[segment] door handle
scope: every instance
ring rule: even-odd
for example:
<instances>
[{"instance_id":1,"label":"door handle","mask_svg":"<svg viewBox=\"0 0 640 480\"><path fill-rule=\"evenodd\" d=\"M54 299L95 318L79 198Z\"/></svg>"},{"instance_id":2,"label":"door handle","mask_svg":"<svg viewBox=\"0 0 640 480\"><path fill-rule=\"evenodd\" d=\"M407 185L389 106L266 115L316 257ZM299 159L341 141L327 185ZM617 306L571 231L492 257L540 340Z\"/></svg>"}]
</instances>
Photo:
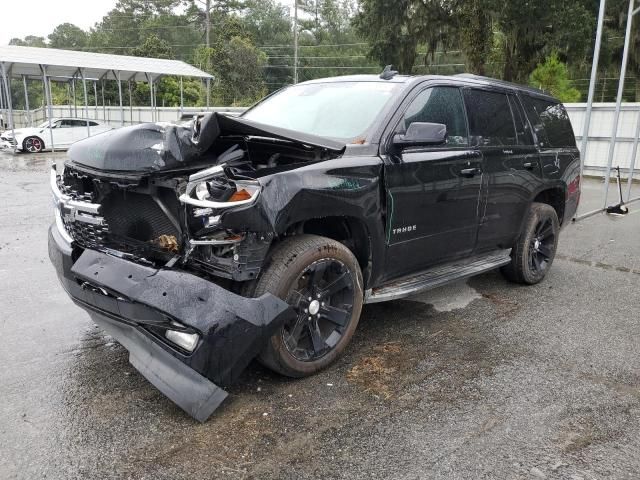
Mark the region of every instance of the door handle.
<instances>
[{"instance_id":1,"label":"door handle","mask_svg":"<svg viewBox=\"0 0 640 480\"><path fill-rule=\"evenodd\" d=\"M527 162L523 164L523 167L528 170L533 170L537 164L534 162Z\"/></svg>"},{"instance_id":2,"label":"door handle","mask_svg":"<svg viewBox=\"0 0 640 480\"><path fill-rule=\"evenodd\" d=\"M460 173L462 176L470 178L475 176L476 174L480 174L481 172L482 171L478 168L474 167L474 168L461 169Z\"/></svg>"}]
</instances>

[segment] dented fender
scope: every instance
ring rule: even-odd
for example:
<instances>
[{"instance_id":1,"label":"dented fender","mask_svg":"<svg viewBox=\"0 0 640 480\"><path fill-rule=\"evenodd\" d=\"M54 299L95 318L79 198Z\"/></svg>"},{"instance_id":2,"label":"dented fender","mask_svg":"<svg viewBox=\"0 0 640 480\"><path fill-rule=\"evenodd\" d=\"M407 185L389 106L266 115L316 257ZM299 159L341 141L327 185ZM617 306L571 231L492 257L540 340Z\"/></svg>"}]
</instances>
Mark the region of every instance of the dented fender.
<instances>
[{"instance_id":1,"label":"dented fender","mask_svg":"<svg viewBox=\"0 0 640 480\"><path fill-rule=\"evenodd\" d=\"M346 217L356 219L364 224L369 238L373 263L377 270L382 270L384 263L384 208L382 191L383 187L382 177L383 163L378 157L366 156L345 156L258 178L262 186L261 194L255 203L247 207L235 208L223 213L220 220L222 226L230 230L246 230L254 232L264 232L282 235L292 226L305 221L330 217ZM376 276L374 271L372 277Z\"/></svg>"}]
</instances>

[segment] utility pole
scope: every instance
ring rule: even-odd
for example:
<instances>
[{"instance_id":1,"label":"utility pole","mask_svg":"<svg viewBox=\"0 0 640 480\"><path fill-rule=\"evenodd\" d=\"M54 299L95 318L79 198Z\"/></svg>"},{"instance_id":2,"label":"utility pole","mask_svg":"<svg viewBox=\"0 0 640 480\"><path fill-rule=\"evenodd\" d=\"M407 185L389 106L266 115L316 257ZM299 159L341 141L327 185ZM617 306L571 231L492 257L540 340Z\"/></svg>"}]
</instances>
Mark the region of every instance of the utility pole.
<instances>
[{"instance_id":1,"label":"utility pole","mask_svg":"<svg viewBox=\"0 0 640 480\"><path fill-rule=\"evenodd\" d=\"M294 54L293 83L296 84L298 83L298 0L294 0Z\"/></svg>"},{"instance_id":2,"label":"utility pole","mask_svg":"<svg viewBox=\"0 0 640 480\"><path fill-rule=\"evenodd\" d=\"M209 49L210 47L210 36L211 20L210 16L211 6L211 0L206 0L205 7L206 34L206 38L205 42L206 44L206 48Z\"/></svg>"}]
</instances>

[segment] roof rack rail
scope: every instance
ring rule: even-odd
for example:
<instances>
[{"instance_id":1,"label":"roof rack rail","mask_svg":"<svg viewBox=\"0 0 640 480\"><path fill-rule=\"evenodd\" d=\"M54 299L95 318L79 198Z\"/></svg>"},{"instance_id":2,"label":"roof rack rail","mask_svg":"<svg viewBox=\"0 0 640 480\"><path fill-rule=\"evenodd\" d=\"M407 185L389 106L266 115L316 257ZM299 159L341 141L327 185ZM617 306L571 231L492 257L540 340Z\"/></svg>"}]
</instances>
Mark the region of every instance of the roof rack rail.
<instances>
[{"instance_id":1,"label":"roof rack rail","mask_svg":"<svg viewBox=\"0 0 640 480\"><path fill-rule=\"evenodd\" d=\"M538 88L533 87L503 80L479 75L468 73L454 74L455 77L464 78L472 80L491 83L497 85L535 94L543 95L549 97L554 98L550 93Z\"/></svg>"}]
</instances>

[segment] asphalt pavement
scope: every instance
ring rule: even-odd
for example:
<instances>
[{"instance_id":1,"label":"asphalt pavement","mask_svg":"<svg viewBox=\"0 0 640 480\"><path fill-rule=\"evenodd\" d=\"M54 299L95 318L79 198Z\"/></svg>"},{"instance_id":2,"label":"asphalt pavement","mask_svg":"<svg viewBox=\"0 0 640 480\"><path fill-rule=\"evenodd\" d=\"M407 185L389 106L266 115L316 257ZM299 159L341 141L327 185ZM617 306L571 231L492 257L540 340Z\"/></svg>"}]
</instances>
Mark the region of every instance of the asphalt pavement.
<instances>
[{"instance_id":1,"label":"asphalt pavement","mask_svg":"<svg viewBox=\"0 0 640 480\"><path fill-rule=\"evenodd\" d=\"M88 315L72 304L60 287L48 259L46 230L53 216L47 178L49 163L64 155L0 155L0 478L38 479L109 478L159 479L216 478L366 479L375 478L412 479L585 479L640 478L640 203L633 205L627 218L611 218L602 214L566 228L561 235L559 254L546 281L530 288L509 284L496 271L405 300L366 306L357 333L345 356L331 368L311 378L290 381L253 364L222 407L204 425L194 421L162 395L128 364L127 352L90 322ZM586 211L601 204L602 182L585 181L582 208Z\"/></svg>"}]
</instances>

